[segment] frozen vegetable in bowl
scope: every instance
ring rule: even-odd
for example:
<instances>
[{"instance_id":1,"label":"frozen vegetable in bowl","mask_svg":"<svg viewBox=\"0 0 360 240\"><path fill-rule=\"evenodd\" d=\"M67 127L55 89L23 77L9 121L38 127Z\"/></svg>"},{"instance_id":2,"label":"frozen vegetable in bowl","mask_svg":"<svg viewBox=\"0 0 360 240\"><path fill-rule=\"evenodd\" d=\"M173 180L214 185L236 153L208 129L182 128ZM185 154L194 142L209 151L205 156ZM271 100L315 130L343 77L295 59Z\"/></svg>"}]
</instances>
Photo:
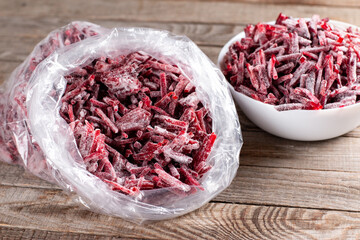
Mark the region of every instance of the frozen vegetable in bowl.
<instances>
[{"instance_id":1,"label":"frozen vegetable in bowl","mask_svg":"<svg viewBox=\"0 0 360 240\"><path fill-rule=\"evenodd\" d=\"M122 28L109 30L69 46L58 49L40 63L31 74L25 89L25 111L21 113L28 128L23 130L31 137L32 142L16 143L17 146L26 147L36 142L38 151L43 155L45 166L42 170L62 187L76 192L81 200L91 209L137 222L166 219L187 213L203 205L229 185L235 175L239 162L239 153L242 143L240 128L233 102L226 86L226 81L221 73L192 41L182 36L175 36L167 32L148 29L134 28L126 29ZM26 163L26 157L21 160Z\"/></svg>"},{"instance_id":2,"label":"frozen vegetable in bowl","mask_svg":"<svg viewBox=\"0 0 360 240\"><path fill-rule=\"evenodd\" d=\"M245 114L257 125L264 130L281 137L297 140L321 140L336 137L352 130L360 124L359 112L360 108L359 104L360 84L358 77L360 70L359 58L360 54L360 34L356 26L336 21L331 21L315 16L309 19L296 19L280 14L276 22L260 23L255 26L249 24L245 30L230 40L223 48L219 55L218 64L226 77L233 95Z\"/></svg>"}]
</instances>

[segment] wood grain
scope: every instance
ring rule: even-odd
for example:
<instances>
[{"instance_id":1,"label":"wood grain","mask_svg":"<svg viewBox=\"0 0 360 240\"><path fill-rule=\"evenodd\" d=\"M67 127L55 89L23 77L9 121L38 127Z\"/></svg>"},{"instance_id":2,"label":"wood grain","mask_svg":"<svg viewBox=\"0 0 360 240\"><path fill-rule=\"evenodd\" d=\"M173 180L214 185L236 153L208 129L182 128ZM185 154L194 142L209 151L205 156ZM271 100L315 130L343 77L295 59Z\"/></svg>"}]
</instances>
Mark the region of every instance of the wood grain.
<instances>
[{"instance_id":1,"label":"wood grain","mask_svg":"<svg viewBox=\"0 0 360 240\"><path fill-rule=\"evenodd\" d=\"M0 197L0 219L2 230L11 226L31 232L33 230L44 232L69 232L73 234L80 234L85 233L94 235L133 238L158 239L194 239L195 235L197 239L320 239L343 239L348 236L355 240L359 236L360 224L360 213L292 208L235 204L211 203L189 214L175 219L143 225L136 225L120 219L94 213L77 206L73 199L59 191L50 191L41 189L1 187L1 192L4 197ZM17 199L10 197L17 194Z\"/></svg>"}]
</instances>

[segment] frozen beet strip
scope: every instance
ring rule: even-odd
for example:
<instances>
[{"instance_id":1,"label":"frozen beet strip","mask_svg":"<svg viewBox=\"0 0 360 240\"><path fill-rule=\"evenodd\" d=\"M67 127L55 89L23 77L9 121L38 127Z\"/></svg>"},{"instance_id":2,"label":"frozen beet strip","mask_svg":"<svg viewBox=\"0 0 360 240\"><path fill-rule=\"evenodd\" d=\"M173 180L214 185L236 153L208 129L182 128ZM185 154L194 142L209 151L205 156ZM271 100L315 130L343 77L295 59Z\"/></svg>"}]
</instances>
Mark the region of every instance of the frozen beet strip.
<instances>
[{"instance_id":1,"label":"frozen beet strip","mask_svg":"<svg viewBox=\"0 0 360 240\"><path fill-rule=\"evenodd\" d=\"M171 187L173 187L183 191L186 192L190 191L191 187L188 185L182 182L176 178L172 176L168 173L161 169L155 169L156 174L158 174L159 178L166 184Z\"/></svg>"}]
</instances>

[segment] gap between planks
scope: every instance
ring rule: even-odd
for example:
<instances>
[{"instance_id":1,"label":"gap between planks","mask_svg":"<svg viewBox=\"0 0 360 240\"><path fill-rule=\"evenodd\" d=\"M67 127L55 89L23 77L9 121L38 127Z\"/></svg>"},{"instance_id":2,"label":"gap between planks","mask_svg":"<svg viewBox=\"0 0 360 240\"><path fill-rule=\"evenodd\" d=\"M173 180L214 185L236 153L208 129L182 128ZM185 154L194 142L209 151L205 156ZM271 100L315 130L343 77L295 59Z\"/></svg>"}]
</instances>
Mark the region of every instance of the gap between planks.
<instances>
[{"instance_id":1,"label":"gap between planks","mask_svg":"<svg viewBox=\"0 0 360 240\"><path fill-rule=\"evenodd\" d=\"M322 208L308 207L296 206L296 207L289 205L281 205L279 204L275 205L267 204L259 204L248 202L243 202L239 203L233 202L220 201L215 199L216 200L211 200L210 203L214 203L231 204L238 204L246 206L251 206L268 207L272 207L291 208L301 209L310 210L329 211L343 212L348 213L360 213L360 209L358 210L348 210L328 208Z\"/></svg>"}]
</instances>

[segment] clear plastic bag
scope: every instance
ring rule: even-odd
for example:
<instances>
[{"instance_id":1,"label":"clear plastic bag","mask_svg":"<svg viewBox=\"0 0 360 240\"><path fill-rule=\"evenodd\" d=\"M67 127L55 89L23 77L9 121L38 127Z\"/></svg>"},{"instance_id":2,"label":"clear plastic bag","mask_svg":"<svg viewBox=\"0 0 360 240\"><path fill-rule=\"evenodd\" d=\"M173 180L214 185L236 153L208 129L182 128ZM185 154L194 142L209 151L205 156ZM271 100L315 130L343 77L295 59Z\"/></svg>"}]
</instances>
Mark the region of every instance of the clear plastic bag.
<instances>
[{"instance_id":1,"label":"clear plastic bag","mask_svg":"<svg viewBox=\"0 0 360 240\"><path fill-rule=\"evenodd\" d=\"M196 45L186 37L173 35L165 31L140 28L120 28L109 30L87 23L75 23L84 24L99 34L68 46L60 47L53 53L38 64L31 76L25 76L30 57L13 73L0 94L0 116L3 130L0 150L3 156L8 156L5 161L19 163L35 174L47 180L52 181L68 191L76 193L80 202L91 210L123 218L138 223L146 221L169 219L193 211L209 201L223 190L230 184L236 173L239 165L239 154L242 144L240 126L234 104L228 89L224 76ZM141 191L141 195L135 198L112 190L101 180L87 171L83 163L70 127L59 114L60 105L60 99L65 90L66 84L65 76L71 73L77 68L85 65L100 57L115 57L137 51L143 51L154 57L178 66L184 74L190 78L202 103L210 110L212 118L212 130L218 136L207 161L214 167L202 177L201 184L205 189L186 196L181 196L174 193L168 188ZM62 28L54 32L64 32ZM15 147L19 155L14 154ZM19 96L24 97L19 100Z\"/></svg>"}]
</instances>

